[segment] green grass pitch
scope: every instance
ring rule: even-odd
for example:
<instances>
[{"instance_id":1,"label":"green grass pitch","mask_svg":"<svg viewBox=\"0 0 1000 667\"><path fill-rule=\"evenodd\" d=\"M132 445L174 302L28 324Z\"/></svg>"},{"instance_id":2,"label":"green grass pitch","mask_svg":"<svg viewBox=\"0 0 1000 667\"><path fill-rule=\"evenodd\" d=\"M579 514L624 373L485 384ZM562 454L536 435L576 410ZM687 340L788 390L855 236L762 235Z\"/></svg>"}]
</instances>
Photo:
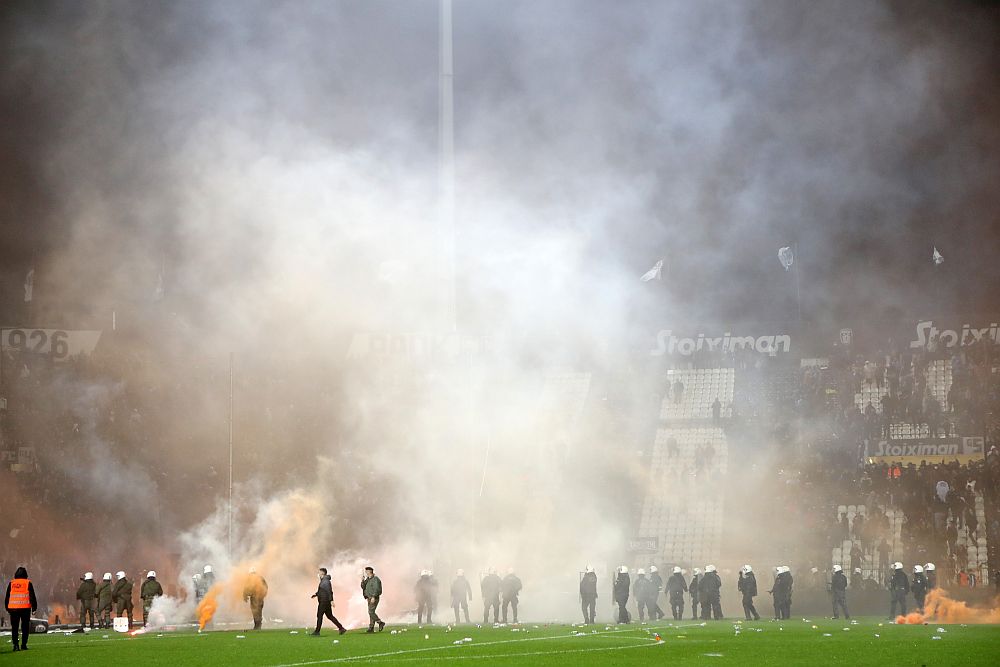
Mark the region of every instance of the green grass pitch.
<instances>
[{"instance_id":1,"label":"green grass pitch","mask_svg":"<svg viewBox=\"0 0 1000 667\"><path fill-rule=\"evenodd\" d=\"M1000 665L1000 625L896 626L881 619L861 618L855 624L834 620L734 622L659 622L647 625L595 626L524 624L517 628L501 627L388 626L383 633L370 635L356 629L343 636L326 627L320 637L310 637L307 630L215 631L198 634L192 631L153 631L135 638L96 630L85 635L57 633L31 636L27 653L12 654L7 637L2 648L4 665L134 664L139 665L257 665L261 666L345 664L428 665L484 664L557 666L697 664L750 666L755 665L962 665Z\"/></svg>"}]
</instances>

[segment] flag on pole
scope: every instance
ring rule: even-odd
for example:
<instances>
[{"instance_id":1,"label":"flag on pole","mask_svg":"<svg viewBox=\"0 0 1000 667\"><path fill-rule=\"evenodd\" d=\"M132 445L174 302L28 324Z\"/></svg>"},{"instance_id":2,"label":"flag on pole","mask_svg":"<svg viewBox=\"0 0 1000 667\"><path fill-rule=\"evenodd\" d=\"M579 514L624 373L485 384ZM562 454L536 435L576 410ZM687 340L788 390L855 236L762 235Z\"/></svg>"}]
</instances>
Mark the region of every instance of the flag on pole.
<instances>
[{"instance_id":1,"label":"flag on pole","mask_svg":"<svg viewBox=\"0 0 1000 667\"><path fill-rule=\"evenodd\" d=\"M944 262L944 258L935 246L933 249L932 259L936 267Z\"/></svg>"},{"instance_id":2,"label":"flag on pole","mask_svg":"<svg viewBox=\"0 0 1000 667\"><path fill-rule=\"evenodd\" d=\"M654 279L660 280L663 264L663 260L661 259L648 271L640 277L641 282L647 282Z\"/></svg>"},{"instance_id":3,"label":"flag on pole","mask_svg":"<svg viewBox=\"0 0 1000 667\"><path fill-rule=\"evenodd\" d=\"M33 298L34 267L32 266L27 272L24 284L24 303L31 303Z\"/></svg>"}]
</instances>

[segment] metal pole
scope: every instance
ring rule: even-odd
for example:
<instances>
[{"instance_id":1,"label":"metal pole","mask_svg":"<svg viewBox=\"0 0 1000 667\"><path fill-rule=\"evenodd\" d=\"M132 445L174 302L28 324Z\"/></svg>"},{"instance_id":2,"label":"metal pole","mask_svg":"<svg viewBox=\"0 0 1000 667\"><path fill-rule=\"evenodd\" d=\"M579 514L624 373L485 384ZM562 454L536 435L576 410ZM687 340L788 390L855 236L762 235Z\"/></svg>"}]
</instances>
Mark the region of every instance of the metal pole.
<instances>
[{"instance_id":1,"label":"metal pole","mask_svg":"<svg viewBox=\"0 0 1000 667\"><path fill-rule=\"evenodd\" d=\"M454 129L452 0L440 0L439 61L439 163L440 229L442 248L444 252L445 312L445 325L452 332L457 331L456 280L455 198Z\"/></svg>"},{"instance_id":2,"label":"metal pole","mask_svg":"<svg viewBox=\"0 0 1000 667\"><path fill-rule=\"evenodd\" d=\"M797 247L797 243L793 244L794 249L793 253L795 272L795 279L797 302L797 310L798 320L801 324L802 319L801 310L801 304L800 283L799 272L801 264Z\"/></svg>"},{"instance_id":3,"label":"metal pole","mask_svg":"<svg viewBox=\"0 0 1000 667\"><path fill-rule=\"evenodd\" d=\"M229 476L228 499L228 554L231 561L232 556L232 549L233 485L233 449L234 415L234 357L231 351L229 359L230 365L229 382Z\"/></svg>"},{"instance_id":4,"label":"metal pole","mask_svg":"<svg viewBox=\"0 0 1000 667\"><path fill-rule=\"evenodd\" d=\"M487 444L486 451L484 459L483 470L481 481L481 486L479 495L480 499L483 496L487 474L488 464L490 449L491 439L489 435L487 435Z\"/></svg>"}]
</instances>

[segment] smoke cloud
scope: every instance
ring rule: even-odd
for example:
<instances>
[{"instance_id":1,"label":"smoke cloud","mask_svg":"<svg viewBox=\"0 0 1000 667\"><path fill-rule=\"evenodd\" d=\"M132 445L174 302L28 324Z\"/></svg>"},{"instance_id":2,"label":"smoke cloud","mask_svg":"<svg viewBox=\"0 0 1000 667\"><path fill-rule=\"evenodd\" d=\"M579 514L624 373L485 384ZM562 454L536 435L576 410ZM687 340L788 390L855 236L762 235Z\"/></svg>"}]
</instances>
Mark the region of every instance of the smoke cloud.
<instances>
[{"instance_id":1,"label":"smoke cloud","mask_svg":"<svg viewBox=\"0 0 1000 667\"><path fill-rule=\"evenodd\" d=\"M358 589L362 567L373 564L386 585L386 616L409 619L418 571L431 567L446 589L455 570L515 569L525 581L524 616L553 619L576 613L576 573L592 562L603 575L620 561L633 508L627 496L646 481L632 454L646 442L631 437L650 421L648 380L635 343L665 323L793 319L796 292L775 258L776 248L797 244L808 316L822 323L855 312L894 313L925 303L932 245L950 258L937 275L945 293L975 307L994 300L999 139L995 9L968 2L952 12L935 3L665 2L593 3L455 2L456 218L454 234L441 223L437 159L437 2L217 2L18 5L6 10L3 28L9 61L0 80L5 115L17 121L2 136L24 181L0 189L19 193L3 217L40 221L17 255L35 254L37 282L32 321L110 329L108 344L135 356L126 390L144 397L144 459L114 469L114 485L96 484L116 457L86 419L76 479L96 505L130 502L155 524L144 528L141 557L187 592L191 574L210 562L220 576L212 613L177 594L162 611L165 619L249 618L241 583L251 565L270 582L265 616L308 623L317 567L331 567L340 619L356 626L368 622ZM235 361L235 480L232 548L226 483L230 354ZM86 414L124 390L112 384L68 388ZM639 283L638 276L663 257L663 280ZM982 280L968 281L950 266L978 266ZM119 554L138 549L124 532L112 540ZM448 273L451 240L457 250L455 275ZM625 384L620 405L602 400Z\"/></svg>"}]
</instances>

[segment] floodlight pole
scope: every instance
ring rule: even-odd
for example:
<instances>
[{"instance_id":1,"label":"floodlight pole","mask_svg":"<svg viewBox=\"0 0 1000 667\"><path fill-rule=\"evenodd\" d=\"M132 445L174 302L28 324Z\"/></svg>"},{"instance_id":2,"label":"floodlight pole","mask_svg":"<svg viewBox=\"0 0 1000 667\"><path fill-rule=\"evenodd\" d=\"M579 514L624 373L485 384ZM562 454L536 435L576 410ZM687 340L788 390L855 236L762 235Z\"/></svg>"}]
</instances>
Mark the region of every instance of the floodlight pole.
<instances>
[{"instance_id":1,"label":"floodlight pole","mask_svg":"<svg viewBox=\"0 0 1000 667\"><path fill-rule=\"evenodd\" d=\"M229 464L228 501L228 554L230 561L232 557L233 502L233 445L234 423L234 356L232 351L229 356Z\"/></svg>"},{"instance_id":2,"label":"floodlight pole","mask_svg":"<svg viewBox=\"0 0 1000 667\"><path fill-rule=\"evenodd\" d=\"M797 312L799 324L802 320L801 305L800 279L799 272L800 272L801 262L798 250L797 243L793 243L793 253L795 272L795 279L797 303Z\"/></svg>"},{"instance_id":3,"label":"floodlight pole","mask_svg":"<svg viewBox=\"0 0 1000 667\"><path fill-rule=\"evenodd\" d=\"M444 253L445 311L444 315L445 325L450 332L457 332L455 202L454 129L452 0L440 0L439 21L439 214L440 218L439 231Z\"/></svg>"}]
</instances>

